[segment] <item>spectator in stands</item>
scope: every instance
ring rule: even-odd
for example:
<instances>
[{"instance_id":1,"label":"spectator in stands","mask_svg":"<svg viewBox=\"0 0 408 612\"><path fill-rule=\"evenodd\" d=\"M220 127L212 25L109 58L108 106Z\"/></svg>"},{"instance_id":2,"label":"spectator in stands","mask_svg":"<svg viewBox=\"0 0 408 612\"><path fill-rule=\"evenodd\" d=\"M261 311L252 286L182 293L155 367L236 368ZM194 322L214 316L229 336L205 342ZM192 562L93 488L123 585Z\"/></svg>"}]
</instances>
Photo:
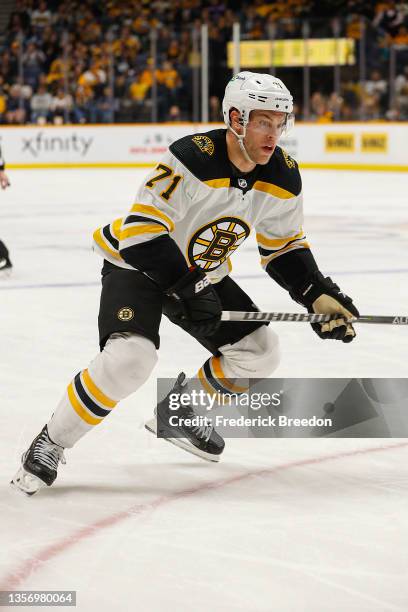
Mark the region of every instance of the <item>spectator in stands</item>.
<instances>
[{"instance_id":1,"label":"spectator in stands","mask_svg":"<svg viewBox=\"0 0 408 612\"><path fill-rule=\"evenodd\" d=\"M251 3L245 6L244 6L240 16L241 27L243 32L243 39L249 39L248 34L253 28L256 22L259 18L255 6Z\"/></svg>"},{"instance_id":2,"label":"spectator in stands","mask_svg":"<svg viewBox=\"0 0 408 612\"><path fill-rule=\"evenodd\" d=\"M115 93L115 97L120 99L125 97L128 93L128 85L127 80L125 75L121 75L116 76L115 81L114 89Z\"/></svg>"},{"instance_id":3,"label":"spectator in stands","mask_svg":"<svg viewBox=\"0 0 408 612\"><path fill-rule=\"evenodd\" d=\"M47 73L50 69L52 63L57 57L60 50L60 42L57 31L53 27L49 26L49 27L44 28L40 42L38 44L44 54L45 58L43 64L43 68Z\"/></svg>"},{"instance_id":4,"label":"spectator in stands","mask_svg":"<svg viewBox=\"0 0 408 612\"><path fill-rule=\"evenodd\" d=\"M187 67L190 62L190 56L192 49L192 42L190 32L189 30L185 30L180 33L179 38L179 49L177 59L177 67L179 71L182 66Z\"/></svg>"},{"instance_id":5,"label":"spectator in stands","mask_svg":"<svg viewBox=\"0 0 408 612\"><path fill-rule=\"evenodd\" d=\"M74 102L72 109L72 120L76 123L82 124L87 123L95 123L95 95L93 89L90 87L79 85L75 90L73 98Z\"/></svg>"},{"instance_id":6,"label":"spectator in stands","mask_svg":"<svg viewBox=\"0 0 408 612\"><path fill-rule=\"evenodd\" d=\"M134 32L139 36L146 36L150 32L149 13L148 9L142 9L132 23L132 27Z\"/></svg>"},{"instance_id":7,"label":"spectator in stands","mask_svg":"<svg viewBox=\"0 0 408 612\"><path fill-rule=\"evenodd\" d=\"M117 98L115 99L113 91L111 87L105 87L102 95L96 100L94 105L95 111L93 119L93 123L114 123L115 117L115 113L119 110Z\"/></svg>"},{"instance_id":8,"label":"spectator in stands","mask_svg":"<svg viewBox=\"0 0 408 612\"><path fill-rule=\"evenodd\" d=\"M404 67L403 72L399 74L396 78L395 82L395 86L396 94L398 95L405 91L408 85L408 65Z\"/></svg>"},{"instance_id":9,"label":"spectator in stands","mask_svg":"<svg viewBox=\"0 0 408 612\"><path fill-rule=\"evenodd\" d=\"M88 70L82 73L78 81L78 85L82 86L85 88L89 88L97 92L101 91L106 84L107 76L106 71L102 67L100 61L94 61Z\"/></svg>"},{"instance_id":10,"label":"spectator in stands","mask_svg":"<svg viewBox=\"0 0 408 612\"><path fill-rule=\"evenodd\" d=\"M209 0L209 4L208 11L211 21L216 22L224 15L226 8L225 4L221 1L217 0Z\"/></svg>"},{"instance_id":11,"label":"spectator in stands","mask_svg":"<svg viewBox=\"0 0 408 612\"><path fill-rule=\"evenodd\" d=\"M4 51L0 56L0 75L3 80L3 87L7 93L10 86L10 81L11 83L12 77L10 67L10 55L9 51Z\"/></svg>"},{"instance_id":12,"label":"spectator in stands","mask_svg":"<svg viewBox=\"0 0 408 612\"><path fill-rule=\"evenodd\" d=\"M365 81L363 88L364 104L369 113L369 118L374 119L378 119L382 112L385 112L387 105L387 95L388 85L386 80L382 78L381 72L378 70L372 70L369 80Z\"/></svg>"},{"instance_id":13,"label":"spectator in stands","mask_svg":"<svg viewBox=\"0 0 408 612\"><path fill-rule=\"evenodd\" d=\"M169 100L171 104L176 104L181 85L181 79L179 74L177 70L175 69L173 64L169 60L165 60L162 65L161 69L157 70L157 77L158 83L162 84L167 89L167 93Z\"/></svg>"},{"instance_id":14,"label":"spectator in stands","mask_svg":"<svg viewBox=\"0 0 408 612\"><path fill-rule=\"evenodd\" d=\"M320 92L316 92L312 94L311 99L310 109L311 109L310 119L319 123L326 123L332 121L332 116L328 109L326 97Z\"/></svg>"},{"instance_id":15,"label":"spectator in stands","mask_svg":"<svg viewBox=\"0 0 408 612\"><path fill-rule=\"evenodd\" d=\"M17 77L19 73L20 62L21 48L21 44L20 40L16 40L11 44L9 52L9 56L8 61L9 61L8 70L8 77L10 81L14 81Z\"/></svg>"},{"instance_id":16,"label":"spectator in stands","mask_svg":"<svg viewBox=\"0 0 408 612\"><path fill-rule=\"evenodd\" d=\"M170 90L162 83L157 80L156 87L157 111L157 120L160 122L166 120L167 113L169 108L172 104L172 98ZM153 86L147 91L146 98L149 102L149 105L153 104L154 94Z\"/></svg>"},{"instance_id":17,"label":"spectator in stands","mask_svg":"<svg viewBox=\"0 0 408 612\"><path fill-rule=\"evenodd\" d=\"M131 83L129 87L129 97L132 102L133 116L133 120L138 120L143 114L144 107L147 94L151 86L143 79L141 74L135 76Z\"/></svg>"},{"instance_id":18,"label":"spectator in stands","mask_svg":"<svg viewBox=\"0 0 408 612\"><path fill-rule=\"evenodd\" d=\"M312 38L333 36L332 18L337 15L341 20L341 34L353 38L357 43L356 54L358 58L361 38L361 16L365 19L365 43L367 72L377 69L384 75L388 74L390 45L408 46L408 11L403 3L387 0L372 3L368 0L258 0L208 0L204 3L194 0L157 0L137 2L133 0L110 0L106 2L89 0L16 0L6 35L6 48L0 48L0 75L5 78L3 90L6 95L19 76L23 65L24 83L36 89L45 79L50 93L55 94L58 88L68 86L79 112L72 116L76 121L88 121L106 107L107 74L113 69L115 99L119 108L115 115L116 120L150 120L153 76L150 54L150 31L157 26L157 93L160 106L159 117L166 118L172 106L179 107L182 115L192 112L192 76L196 60L192 53L193 32L199 33L202 23L208 23L209 29L210 97L222 98L222 89L231 72L226 60L226 43L231 40L233 22L240 19L242 39L300 38L303 18L309 18ZM329 102L320 94L313 98L315 106L313 114L319 121L328 121L335 110L343 118L359 116L349 92L342 91L343 103L339 106L333 99ZM357 100L367 100L371 116L384 117L387 107L387 93L369 85L373 80L371 76ZM326 92L331 84L328 68L313 68L313 74ZM402 69L408 58L400 48L397 54L397 70ZM294 93L301 97L301 79L294 84ZM25 121L30 119L29 107L24 101ZM210 113L218 118L216 104L212 110L210 101ZM171 61L172 68L164 68L164 61ZM398 116L404 116L404 100ZM14 96L10 96L10 107L15 106ZM90 91L78 91L79 87L88 87ZM358 80L358 75L354 74L354 85Z\"/></svg>"},{"instance_id":19,"label":"spectator in stands","mask_svg":"<svg viewBox=\"0 0 408 612\"><path fill-rule=\"evenodd\" d=\"M404 15L402 11L397 7L394 1L386 3L386 7L384 7L384 3L382 3L383 9L379 11L373 21L373 25L384 31L392 36L396 35L398 30L399 26L403 24L404 19Z\"/></svg>"},{"instance_id":20,"label":"spectator in stands","mask_svg":"<svg viewBox=\"0 0 408 612\"><path fill-rule=\"evenodd\" d=\"M346 26L346 37L351 38L357 41L361 40L362 34L362 19L361 14L351 13L346 20L347 25Z\"/></svg>"},{"instance_id":21,"label":"spectator in stands","mask_svg":"<svg viewBox=\"0 0 408 612\"><path fill-rule=\"evenodd\" d=\"M73 107L73 100L71 94L65 92L63 88L58 88L56 95L52 97L51 112L51 117L54 123L57 124L68 123L71 118L71 114Z\"/></svg>"},{"instance_id":22,"label":"spectator in stands","mask_svg":"<svg viewBox=\"0 0 408 612\"><path fill-rule=\"evenodd\" d=\"M50 84L62 82L64 81L64 78L68 78L72 68L71 61L69 58L63 58L62 56L58 56L51 64L49 72L47 76L47 83Z\"/></svg>"},{"instance_id":23,"label":"spectator in stands","mask_svg":"<svg viewBox=\"0 0 408 612\"><path fill-rule=\"evenodd\" d=\"M164 56L166 52L171 43L172 35L171 29L167 27L161 27L158 32L157 47L157 51L160 56Z\"/></svg>"},{"instance_id":24,"label":"spectator in stands","mask_svg":"<svg viewBox=\"0 0 408 612\"><path fill-rule=\"evenodd\" d=\"M249 40L261 40L265 38L264 22L259 18L258 18L253 21L252 26L249 30L247 36Z\"/></svg>"},{"instance_id":25,"label":"spectator in stands","mask_svg":"<svg viewBox=\"0 0 408 612\"><path fill-rule=\"evenodd\" d=\"M0 123L3 123L5 118L5 114L7 106L7 97L3 89L2 85L0 85Z\"/></svg>"},{"instance_id":26,"label":"spectator in stands","mask_svg":"<svg viewBox=\"0 0 408 612\"><path fill-rule=\"evenodd\" d=\"M183 113L179 106L177 105L172 105L169 109L166 119L167 122L176 122L185 121L187 118Z\"/></svg>"},{"instance_id":27,"label":"spectator in stands","mask_svg":"<svg viewBox=\"0 0 408 612\"><path fill-rule=\"evenodd\" d=\"M407 46L408 44L408 30L407 26L403 25L400 25L398 29L396 34L393 39L393 44L401 46Z\"/></svg>"},{"instance_id":28,"label":"spectator in stands","mask_svg":"<svg viewBox=\"0 0 408 612\"><path fill-rule=\"evenodd\" d=\"M29 84L34 88L37 86L39 77L42 72L43 66L45 62L45 55L43 51L37 48L36 42L29 42L24 53L23 52L22 58L24 81Z\"/></svg>"},{"instance_id":29,"label":"spectator in stands","mask_svg":"<svg viewBox=\"0 0 408 612\"><path fill-rule=\"evenodd\" d=\"M342 118L345 120L355 120L359 118L359 111L361 103L361 93L360 84L352 80L354 79L349 79L343 82L341 86L341 94L344 101L342 111Z\"/></svg>"},{"instance_id":30,"label":"spectator in stands","mask_svg":"<svg viewBox=\"0 0 408 612\"><path fill-rule=\"evenodd\" d=\"M113 42L113 51L116 56L120 56L124 51L128 52L131 58L135 58L140 50L141 49L141 45L139 37L134 34L129 26L124 26L121 31L118 39Z\"/></svg>"},{"instance_id":31,"label":"spectator in stands","mask_svg":"<svg viewBox=\"0 0 408 612\"><path fill-rule=\"evenodd\" d=\"M30 26L30 12L24 0L16 0L14 9L10 15L8 29L9 37L14 32L18 31L23 33L28 31Z\"/></svg>"},{"instance_id":32,"label":"spectator in stands","mask_svg":"<svg viewBox=\"0 0 408 612\"><path fill-rule=\"evenodd\" d=\"M52 95L48 92L46 87L44 84L40 84L36 92L32 97L30 101L31 111L31 123L43 123L48 121L50 117L50 113L52 106Z\"/></svg>"},{"instance_id":33,"label":"spectator in stands","mask_svg":"<svg viewBox=\"0 0 408 612\"><path fill-rule=\"evenodd\" d=\"M101 38L102 34L102 29L101 24L95 21L92 16L92 12L88 12L87 19L82 20L84 21L83 26L80 31L80 38L83 43L87 45L98 44Z\"/></svg>"},{"instance_id":34,"label":"spectator in stands","mask_svg":"<svg viewBox=\"0 0 408 612\"><path fill-rule=\"evenodd\" d=\"M44 0L41 0L37 9L33 10L31 14L31 25L35 33L36 32L40 32L46 27L50 25L52 21L52 17L51 13L48 9L47 4Z\"/></svg>"},{"instance_id":35,"label":"spectator in stands","mask_svg":"<svg viewBox=\"0 0 408 612\"><path fill-rule=\"evenodd\" d=\"M10 88L9 95L7 100L6 113L6 122L10 124L22 124L25 122L27 115L27 105L26 101L23 96L22 89L21 85L15 84Z\"/></svg>"},{"instance_id":36,"label":"spectator in stands","mask_svg":"<svg viewBox=\"0 0 408 612\"><path fill-rule=\"evenodd\" d=\"M21 18L18 14L13 14L10 19L7 38L9 43L13 41L18 39L18 37L23 36L25 32Z\"/></svg>"},{"instance_id":37,"label":"spectator in stands","mask_svg":"<svg viewBox=\"0 0 408 612\"><path fill-rule=\"evenodd\" d=\"M408 66L405 66L402 74L398 75L395 81L396 104L399 109L400 113L400 117L403 121L408 119Z\"/></svg>"},{"instance_id":38,"label":"spectator in stands","mask_svg":"<svg viewBox=\"0 0 408 612\"><path fill-rule=\"evenodd\" d=\"M326 118L329 122L334 120L336 121L341 120L344 106L344 99L339 95L335 92L332 92L329 96L327 102L327 109Z\"/></svg>"},{"instance_id":39,"label":"spectator in stands","mask_svg":"<svg viewBox=\"0 0 408 612\"><path fill-rule=\"evenodd\" d=\"M54 30L59 33L67 29L72 26L73 20L73 16L68 2L60 2L53 13L52 20L52 26Z\"/></svg>"},{"instance_id":40,"label":"spectator in stands","mask_svg":"<svg viewBox=\"0 0 408 612\"><path fill-rule=\"evenodd\" d=\"M213 95L214 96L210 96L209 101L209 121L212 122L222 122L223 120L221 105L220 99L218 97Z\"/></svg>"},{"instance_id":41,"label":"spectator in stands","mask_svg":"<svg viewBox=\"0 0 408 612\"><path fill-rule=\"evenodd\" d=\"M173 39L170 43L170 44L167 50L166 55L167 59L173 62L178 61L180 54L180 44L178 40L177 39Z\"/></svg>"}]
</instances>

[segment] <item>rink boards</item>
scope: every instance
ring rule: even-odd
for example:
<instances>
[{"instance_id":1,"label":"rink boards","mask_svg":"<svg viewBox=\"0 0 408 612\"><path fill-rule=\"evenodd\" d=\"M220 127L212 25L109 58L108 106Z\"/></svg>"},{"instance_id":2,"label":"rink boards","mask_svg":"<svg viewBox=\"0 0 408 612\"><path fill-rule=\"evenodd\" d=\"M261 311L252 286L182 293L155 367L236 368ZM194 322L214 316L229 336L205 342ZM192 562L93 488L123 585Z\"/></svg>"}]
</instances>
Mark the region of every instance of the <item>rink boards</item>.
<instances>
[{"instance_id":1,"label":"rink boards","mask_svg":"<svg viewBox=\"0 0 408 612\"><path fill-rule=\"evenodd\" d=\"M154 165L173 141L190 133L203 132L222 127L223 124L175 123L169 124L76 125L2 127L1 145L9 168L105 168L148 167ZM316 124L299 122L289 134L282 138L280 144L305 168L318 169L408 171L408 161L406 153L406 143L408 139L408 123L370 122Z\"/></svg>"}]
</instances>

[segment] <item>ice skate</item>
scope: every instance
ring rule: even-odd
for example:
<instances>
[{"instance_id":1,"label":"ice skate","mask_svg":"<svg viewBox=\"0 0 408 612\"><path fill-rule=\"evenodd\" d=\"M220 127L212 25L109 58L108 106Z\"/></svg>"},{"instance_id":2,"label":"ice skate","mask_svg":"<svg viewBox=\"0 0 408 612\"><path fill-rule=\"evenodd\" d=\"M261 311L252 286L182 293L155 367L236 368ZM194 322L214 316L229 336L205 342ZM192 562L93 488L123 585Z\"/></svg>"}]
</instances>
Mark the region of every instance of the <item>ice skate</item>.
<instances>
[{"instance_id":1,"label":"ice skate","mask_svg":"<svg viewBox=\"0 0 408 612\"><path fill-rule=\"evenodd\" d=\"M9 258L5 258L0 258L0 279L6 279L10 277L12 270L12 264Z\"/></svg>"},{"instance_id":2,"label":"ice skate","mask_svg":"<svg viewBox=\"0 0 408 612\"><path fill-rule=\"evenodd\" d=\"M22 463L20 468L12 480L10 484L24 493L30 496L36 493L41 488L52 485L57 476L58 462L65 463L65 458L63 453L64 448L52 442L48 434L47 424L45 425L41 432L33 441L29 448L22 456Z\"/></svg>"},{"instance_id":3,"label":"ice skate","mask_svg":"<svg viewBox=\"0 0 408 612\"><path fill-rule=\"evenodd\" d=\"M203 424L193 425L182 424L178 425L170 425L169 418L176 416L180 420L197 418L196 414L190 406L181 406L175 410L169 408L169 395L177 393L182 393L185 389L185 375L182 371L179 375L174 386L166 397L159 403L155 409L155 417L145 424L145 428L152 433L156 434L159 433L163 438L177 446L207 461L218 462L221 455L224 449L225 443L223 439L215 430L209 419L206 419Z\"/></svg>"}]
</instances>

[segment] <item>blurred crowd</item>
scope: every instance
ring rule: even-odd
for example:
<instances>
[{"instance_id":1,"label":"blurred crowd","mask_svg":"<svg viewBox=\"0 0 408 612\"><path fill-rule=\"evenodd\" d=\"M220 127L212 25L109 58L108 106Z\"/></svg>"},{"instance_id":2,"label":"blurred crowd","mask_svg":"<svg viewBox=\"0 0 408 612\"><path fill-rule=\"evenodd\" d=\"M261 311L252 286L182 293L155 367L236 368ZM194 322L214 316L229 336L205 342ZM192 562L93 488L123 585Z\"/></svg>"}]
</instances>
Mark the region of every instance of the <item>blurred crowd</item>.
<instances>
[{"instance_id":1,"label":"blurred crowd","mask_svg":"<svg viewBox=\"0 0 408 612\"><path fill-rule=\"evenodd\" d=\"M408 113L408 4L394 1L340 0L229 1L225 0L17 0L0 47L0 122L10 124L35 123L81 123L146 122L156 117L158 121L177 121L197 119L201 103L198 77L201 24L209 24L209 121L221 121L221 104L224 87L232 72L227 65L227 44L232 38L232 23L240 21L242 40L291 39L303 37L302 24L308 19L311 38L343 36L355 39L358 59L360 45L364 45L366 75L362 80L359 65L341 67L339 86L335 93L333 85L333 68L311 68L311 97L306 104L303 97L301 68L278 68L276 72L294 93L297 115L316 121L371 119L407 120ZM395 48L395 82L390 83L390 51Z\"/></svg>"}]
</instances>

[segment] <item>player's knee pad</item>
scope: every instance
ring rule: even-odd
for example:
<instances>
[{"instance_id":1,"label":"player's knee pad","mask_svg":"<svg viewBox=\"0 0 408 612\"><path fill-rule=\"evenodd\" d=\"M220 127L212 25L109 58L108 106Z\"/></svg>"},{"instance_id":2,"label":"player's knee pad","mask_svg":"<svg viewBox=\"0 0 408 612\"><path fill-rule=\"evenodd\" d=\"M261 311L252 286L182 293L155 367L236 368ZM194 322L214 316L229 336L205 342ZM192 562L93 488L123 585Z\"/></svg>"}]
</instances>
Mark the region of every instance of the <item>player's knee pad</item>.
<instances>
[{"instance_id":1,"label":"player's knee pad","mask_svg":"<svg viewBox=\"0 0 408 612\"><path fill-rule=\"evenodd\" d=\"M237 378L267 378L277 367L280 360L280 353L279 338L277 334L266 326L262 326L257 329L234 344L225 345L219 348L224 358L224 368L227 376L234 376Z\"/></svg>"},{"instance_id":2,"label":"player's knee pad","mask_svg":"<svg viewBox=\"0 0 408 612\"><path fill-rule=\"evenodd\" d=\"M107 395L117 400L122 399L137 390L149 377L157 361L157 353L153 342L146 338L137 334L127 332L125 333L115 333L110 336L103 350L91 363L88 370L95 383L100 385Z\"/></svg>"}]
</instances>

